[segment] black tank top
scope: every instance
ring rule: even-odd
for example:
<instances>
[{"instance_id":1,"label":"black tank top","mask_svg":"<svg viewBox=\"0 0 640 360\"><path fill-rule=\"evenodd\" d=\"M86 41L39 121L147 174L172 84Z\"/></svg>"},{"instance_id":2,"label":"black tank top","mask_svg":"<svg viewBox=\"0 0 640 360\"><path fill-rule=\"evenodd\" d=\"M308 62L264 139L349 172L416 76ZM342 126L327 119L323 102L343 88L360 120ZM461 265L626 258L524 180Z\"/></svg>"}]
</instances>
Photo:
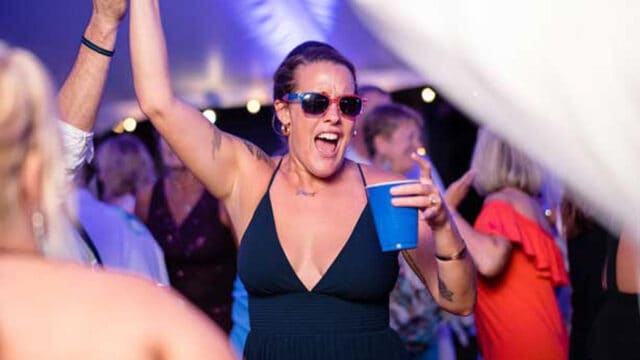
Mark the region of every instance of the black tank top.
<instances>
[{"instance_id":1,"label":"black tank top","mask_svg":"<svg viewBox=\"0 0 640 360\"><path fill-rule=\"evenodd\" d=\"M241 241L238 260L239 274L249 294L250 331L245 348L245 357L250 360L261 359L406 359L407 355L397 335L389 328L388 297L395 283L398 272L397 252L381 252L369 204L365 206L350 236L334 261L313 289L308 290L299 279L288 261L277 236L269 191L282 161L281 158L257 207ZM361 169L358 165L363 184L363 192L366 181ZM326 214L325 216L340 216L340 214Z\"/></svg>"}]
</instances>

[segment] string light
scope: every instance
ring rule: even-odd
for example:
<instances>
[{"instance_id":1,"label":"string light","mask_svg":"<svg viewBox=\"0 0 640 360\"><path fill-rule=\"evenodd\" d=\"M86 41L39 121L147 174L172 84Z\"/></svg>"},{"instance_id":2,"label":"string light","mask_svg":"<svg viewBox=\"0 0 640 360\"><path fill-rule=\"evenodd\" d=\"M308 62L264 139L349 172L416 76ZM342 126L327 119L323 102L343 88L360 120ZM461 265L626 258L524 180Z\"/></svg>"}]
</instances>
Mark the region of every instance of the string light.
<instances>
[{"instance_id":1,"label":"string light","mask_svg":"<svg viewBox=\"0 0 640 360\"><path fill-rule=\"evenodd\" d=\"M255 99L251 99L247 102L246 107L248 112L252 114L255 114L259 112L261 108L261 104L260 104L259 100Z\"/></svg>"},{"instance_id":2,"label":"string light","mask_svg":"<svg viewBox=\"0 0 640 360\"><path fill-rule=\"evenodd\" d=\"M132 117L126 117L122 122L122 129L123 127L124 131L131 132L135 131L135 130L137 126L137 120Z\"/></svg>"},{"instance_id":3,"label":"string light","mask_svg":"<svg viewBox=\"0 0 640 360\"><path fill-rule=\"evenodd\" d=\"M112 129L113 132L117 134L122 134L124 131L123 122L121 121L122 122L118 122Z\"/></svg>"},{"instance_id":4,"label":"string light","mask_svg":"<svg viewBox=\"0 0 640 360\"><path fill-rule=\"evenodd\" d=\"M213 124L215 123L217 119L217 115L215 111L212 109L206 109L202 111L203 116L206 118Z\"/></svg>"},{"instance_id":5,"label":"string light","mask_svg":"<svg viewBox=\"0 0 640 360\"><path fill-rule=\"evenodd\" d=\"M422 100L426 103L432 103L435 99L437 95L435 91L435 90L430 87L425 87L424 89L423 87L421 94Z\"/></svg>"}]
</instances>

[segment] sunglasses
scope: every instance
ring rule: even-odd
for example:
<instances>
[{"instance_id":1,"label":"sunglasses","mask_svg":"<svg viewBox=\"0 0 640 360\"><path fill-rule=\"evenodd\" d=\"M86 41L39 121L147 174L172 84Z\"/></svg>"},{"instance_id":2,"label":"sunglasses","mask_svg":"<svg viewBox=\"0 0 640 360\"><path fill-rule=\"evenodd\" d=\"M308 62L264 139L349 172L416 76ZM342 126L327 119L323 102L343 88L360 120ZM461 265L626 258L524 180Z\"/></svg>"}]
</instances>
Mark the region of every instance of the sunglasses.
<instances>
[{"instance_id":1,"label":"sunglasses","mask_svg":"<svg viewBox=\"0 0 640 360\"><path fill-rule=\"evenodd\" d=\"M331 98L321 93L309 92L302 93L289 93L284 96L282 100L289 102L300 102L302 110L307 114L312 115L319 115L324 114L332 103L337 103L339 108L343 115L354 118L362 113L364 102L365 104L366 100L356 95L345 95L333 98Z\"/></svg>"}]
</instances>

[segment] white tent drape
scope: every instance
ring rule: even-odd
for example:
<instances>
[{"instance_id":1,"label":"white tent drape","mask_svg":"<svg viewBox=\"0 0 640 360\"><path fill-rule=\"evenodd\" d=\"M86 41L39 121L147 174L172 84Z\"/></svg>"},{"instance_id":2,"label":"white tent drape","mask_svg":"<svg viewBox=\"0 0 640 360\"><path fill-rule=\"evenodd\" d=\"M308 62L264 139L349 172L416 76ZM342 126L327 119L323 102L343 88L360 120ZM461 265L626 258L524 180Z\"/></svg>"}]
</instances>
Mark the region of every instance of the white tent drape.
<instances>
[{"instance_id":1,"label":"white tent drape","mask_svg":"<svg viewBox=\"0 0 640 360\"><path fill-rule=\"evenodd\" d=\"M445 96L477 121L489 127L545 165L598 209L632 224L640 223L640 164L637 159L640 152L640 23L634 20L640 16L640 2L620 0L548 0L526 1L405 0L399 1L373 0L352 0L352 4L363 21L389 48L416 70L426 76Z\"/></svg>"}]
</instances>

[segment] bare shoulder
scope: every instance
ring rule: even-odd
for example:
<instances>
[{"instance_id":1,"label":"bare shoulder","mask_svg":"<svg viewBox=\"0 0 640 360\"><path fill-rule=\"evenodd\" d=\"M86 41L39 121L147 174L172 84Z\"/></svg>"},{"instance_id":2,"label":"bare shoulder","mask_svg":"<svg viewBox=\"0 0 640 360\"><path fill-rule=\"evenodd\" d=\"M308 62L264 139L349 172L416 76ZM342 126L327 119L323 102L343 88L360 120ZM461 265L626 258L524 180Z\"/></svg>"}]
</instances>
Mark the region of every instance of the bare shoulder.
<instances>
[{"instance_id":1,"label":"bare shoulder","mask_svg":"<svg viewBox=\"0 0 640 360\"><path fill-rule=\"evenodd\" d=\"M380 183L394 181L407 180L407 178L399 175L381 170L378 168L371 165L359 164L362 170L366 180L367 185L372 185Z\"/></svg>"},{"instance_id":2,"label":"bare shoulder","mask_svg":"<svg viewBox=\"0 0 640 360\"><path fill-rule=\"evenodd\" d=\"M488 194L485 198L484 202L497 201L501 201L506 202L512 205L512 199L503 189L499 191Z\"/></svg>"},{"instance_id":3,"label":"bare shoulder","mask_svg":"<svg viewBox=\"0 0 640 360\"><path fill-rule=\"evenodd\" d=\"M213 353L220 353L222 359L231 354L224 335L199 312L171 290L159 287L144 279L128 275L89 269L79 265L33 258L4 257L0 258L0 283L4 284L0 297L0 328L6 323L17 323L21 325L4 340L16 344L13 353L20 354L28 344L18 339L29 339L32 344L45 343L54 345L42 350L60 355L71 350L78 354L92 354L83 358L107 358L105 354L111 354L110 358L131 359L151 359L160 354L167 359L214 358ZM102 339L110 339L110 346L105 348ZM69 337L69 333L79 334Z\"/></svg>"},{"instance_id":4,"label":"bare shoulder","mask_svg":"<svg viewBox=\"0 0 640 360\"><path fill-rule=\"evenodd\" d=\"M485 203L494 200L502 201L508 203L515 211L529 219L538 223L547 229L548 225L544 219L544 216L540 204L530 195L520 190L511 188L507 188L488 195L485 200Z\"/></svg>"}]
</instances>

